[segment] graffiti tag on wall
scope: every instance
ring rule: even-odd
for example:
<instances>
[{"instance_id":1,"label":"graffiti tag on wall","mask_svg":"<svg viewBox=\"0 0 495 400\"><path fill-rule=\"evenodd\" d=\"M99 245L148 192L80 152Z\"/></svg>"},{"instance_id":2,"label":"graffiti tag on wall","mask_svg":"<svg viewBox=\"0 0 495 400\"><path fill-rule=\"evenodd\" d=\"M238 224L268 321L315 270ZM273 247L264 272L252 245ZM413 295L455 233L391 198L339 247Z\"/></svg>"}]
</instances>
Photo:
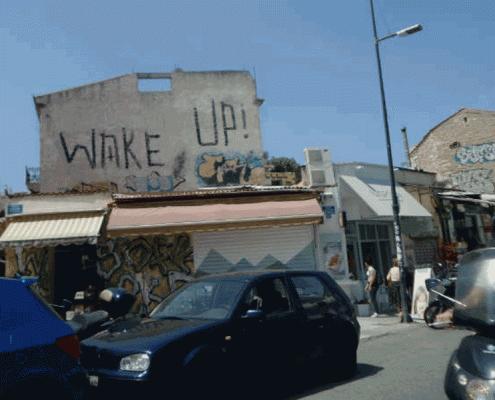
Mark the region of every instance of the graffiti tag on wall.
<instances>
[{"instance_id":1,"label":"graffiti tag on wall","mask_svg":"<svg viewBox=\"0 0 495 400\"><path fill-rule=\"evenodd\" d=\"M97 252L98 259L97 264L98 275L106 281L108 287L121 287L136 295L137 301L133 311L141 313L150 311L165 297L185 282L190 280L194 271L193 254L190 235L186 234L178 234L171 236L158 236L140 237L135 239L117 238L99 246Z\"/></svg>"},{"instance_id":2,"label":"graffiti tag on wall","mask_svg":"<svg viewBox=\"0 0 495 400\"><path fill-rule=\"evenodd\" d=\"M160 138L160 135L151 135L146 132L139 139L144 140L146 149L146 161L139 160L133 149L133 145L135 138L134 131L127 132L125 127L123 128L120 136L113 134L100 133L99 147L100 149L98 156L96 141L97 142L96 130L92 129L90 137L89 144L74 143L71 147L67 142L63 132L59 134L62 147L68 164L72 163L79 152L86 158L91 169L95 169L99 165L103 170L109 163L113 163L117 168L122 168L129 169L132 163L140 169L145 163L149 167L157 167L165 165L159 161L159 154L160 150L155 147L154 141Z\"/></svg>"},{"instance_id":3,"label":"graffiti tag on wall","mask_svg":"<svg viewBox=\"0 0 495 400\"><path fill-rule=\"evenodd\" d=\"M194 118L196 129L198 144L202 146L216 146L219 144L218 123L215 101L212 99L211 106L211 115L213 127L212 135L205 135L205 131L201 132L200 120L197 107L194 108ZM222 101L220 104L222 121L223 137L222 143L227 147L229 143L229 131L234 131L241 127L236 122L236 115L234 106ZM241 108L242 129L247 130L246 111L242 108ZM243 137L247 139L249 135L245 132Z\"/></svg>"},{"instance_id":4,"label":"graffiti tag on wall","mask_svg":"<svg viewBox=\"0 0 495 400\"><path fill-rule=\"evenodd\" d=\"M453 187L457 187L462 190L470 192L481 193L495 193L495 181L494 170L484 169L477 169L473 170L467 170L458 172L451 175L452 183Z\"/></svg>"},{"instance_id":5,"label":"graffiti tag on wall","mask_svg":"<svg viewBox=\"0 0 495 400\"><path fill-rule=\"evenodd\" d=\"M490 143L475 145L477 146L467 146L460 148L456 151L455 160L457 162L464 165L469 164L491 162L495 162L495 143L489 142Z\"/></svg>"},{"instance_id":6,"label":"graffiti tag on wall","mask_svg":"<svg viewBox=\"0 0 495 400\"><path fill-rule=\"evenodd\" d=\"M228 155L221 153L204 153L196 159L196 169L199 184L205 186L249 185L263 185L265 168L262 159L252 152L245 156L239 153L232 155Z\"/></svg>"}]
</instances>

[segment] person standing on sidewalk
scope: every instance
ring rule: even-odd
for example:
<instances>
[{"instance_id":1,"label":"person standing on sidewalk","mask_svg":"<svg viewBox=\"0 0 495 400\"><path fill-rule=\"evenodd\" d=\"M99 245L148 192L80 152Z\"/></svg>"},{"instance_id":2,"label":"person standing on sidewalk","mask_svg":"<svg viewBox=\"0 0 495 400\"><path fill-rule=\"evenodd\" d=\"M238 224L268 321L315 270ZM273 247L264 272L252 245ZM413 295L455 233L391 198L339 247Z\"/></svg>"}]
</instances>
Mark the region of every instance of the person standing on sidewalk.
<instances>
[{"instance_id":1,"label":"person standing on sidewalk","mask_svg":"<svg viewBox=\"0 0 495 400\"><path fill-rule=\"evenodd\" d=\"M393 304L397 306L397 310L400 316L402 311L400 297L400 272L398 260L397 256L393 256L393 265L390 269L387 275L387 282L389 285L391 291L391 295Z\"/></svg>"},{"instance_id":2,"label":"person standing on sidewalk","mask_svg":"<svg viewBox=\"0 0 495 400\"><path fill-rule=\"evenodd\" d=\"M365 291L369 292L370 296L370 300L373 311L372 318L378 317L378 306L376 298L378 287L378 282L376 270L374 268L371 264L371 260L367 257L365 260L365 265L367 268L367 284L365 288Z\"/></svg>"}]
</instances>

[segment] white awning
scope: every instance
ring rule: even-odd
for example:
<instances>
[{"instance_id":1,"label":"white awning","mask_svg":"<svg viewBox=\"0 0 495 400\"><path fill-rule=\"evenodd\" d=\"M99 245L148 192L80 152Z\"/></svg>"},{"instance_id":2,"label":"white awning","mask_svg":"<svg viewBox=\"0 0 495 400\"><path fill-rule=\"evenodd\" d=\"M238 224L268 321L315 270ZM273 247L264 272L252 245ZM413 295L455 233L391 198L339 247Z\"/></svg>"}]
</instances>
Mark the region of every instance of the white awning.
<instances>
[{"instance_id":1,"label":"white awning","mask_svg":"<svg viewBox=\"0 0 495 400\"><path fill-rule=\"evenodd\" d=\"M7 227L0 237L0 247L38 247L87 243L96 244L104 218L104 212L99 211L95 212L90 212L72 213L52 215L20 215L7 219Z\"/></svg>"},{"instance_id":2,"label":"white awning","mask_svg":"<svg viewBox=\"0 0 495 400\"><path fill-rule=\"evenodd\" d=\"M393 217L392 199L391 192L391 185L381 180L362 180L354 176L341 175L340 178L357 196L360 201L370 208L375 217ZM399 215L402 217L432 217L430 213L410 194L402 187L396 185L396 191L399 204Z\"/></svg>"}]
</instances>

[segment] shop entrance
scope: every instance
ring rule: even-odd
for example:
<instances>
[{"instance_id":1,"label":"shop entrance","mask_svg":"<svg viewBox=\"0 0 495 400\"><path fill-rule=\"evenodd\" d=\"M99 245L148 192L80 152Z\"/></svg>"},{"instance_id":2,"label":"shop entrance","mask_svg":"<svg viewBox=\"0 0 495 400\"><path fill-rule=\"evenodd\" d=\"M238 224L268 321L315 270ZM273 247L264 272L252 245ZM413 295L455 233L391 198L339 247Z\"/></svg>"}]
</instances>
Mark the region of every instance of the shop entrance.
<instances>
[{"instance_id":1,"label":"shop entrance","mask_svg":"<svg viewBox=\"0 0 495 400\"><path fill-rule=\"evenodd\" d=\"M349 267L349 272L362 281L366 281L366 272L364 266L364 260L369 258L371 263L376 270L380 280L383 282L392 264L392 223L382 222L384 223L355 221L348 224L346 231L346 237L348 253L348 257L353 259L352 263L353 268ZM355 268L355 272L350 270ZM351 266L351 261L348 265Z\"/></svg>"},{"instance_id":2,"label":"shop entrance","mask_svg":"<svg viewBox=\"0 0 495 400\"><path fill-rule=\"evenodd\" d=\"M55 254L54 293L54 304L61 305L64 299L73 300L74 296L77 291L81 291L85 289L82 277L82 258L80 246L72 245L67 246L57 246L55 249Z\"/></svg>"}]
</instances>

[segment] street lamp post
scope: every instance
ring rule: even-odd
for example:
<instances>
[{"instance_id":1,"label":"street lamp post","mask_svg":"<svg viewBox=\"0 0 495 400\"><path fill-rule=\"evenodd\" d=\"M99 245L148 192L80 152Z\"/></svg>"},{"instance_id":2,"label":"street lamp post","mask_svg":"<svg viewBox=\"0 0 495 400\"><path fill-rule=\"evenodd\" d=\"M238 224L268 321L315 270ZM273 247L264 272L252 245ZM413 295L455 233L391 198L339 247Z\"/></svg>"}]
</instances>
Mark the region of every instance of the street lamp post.
<instances>
[{"instance_id":1,"label":"street lamp post","mask_svg":"<svg viewBox=\"0 0 495 400\"><path fill-rule=\"evenodd\" d=\"M371 11L374 35L375 48L376 52L378 72L380 85L383 115L385 131L389 170L391 185L391 190L394 226L394 231L396 247L396 252L399 264L400 274L400 293L403 316L400 322L412 322L408 309L406 297L405 284L404 261L402 251L402 242L400 224L399 206L395 184L395 179L388 121L383 81L379 49L379 42L386 39L397 36L402 37L408 36L422 30L422 26L418 24L395 33L392 33L382 38L378 38L377 33L373 5L373 1L370 0Z\"/></svg>"}]
</instances>

